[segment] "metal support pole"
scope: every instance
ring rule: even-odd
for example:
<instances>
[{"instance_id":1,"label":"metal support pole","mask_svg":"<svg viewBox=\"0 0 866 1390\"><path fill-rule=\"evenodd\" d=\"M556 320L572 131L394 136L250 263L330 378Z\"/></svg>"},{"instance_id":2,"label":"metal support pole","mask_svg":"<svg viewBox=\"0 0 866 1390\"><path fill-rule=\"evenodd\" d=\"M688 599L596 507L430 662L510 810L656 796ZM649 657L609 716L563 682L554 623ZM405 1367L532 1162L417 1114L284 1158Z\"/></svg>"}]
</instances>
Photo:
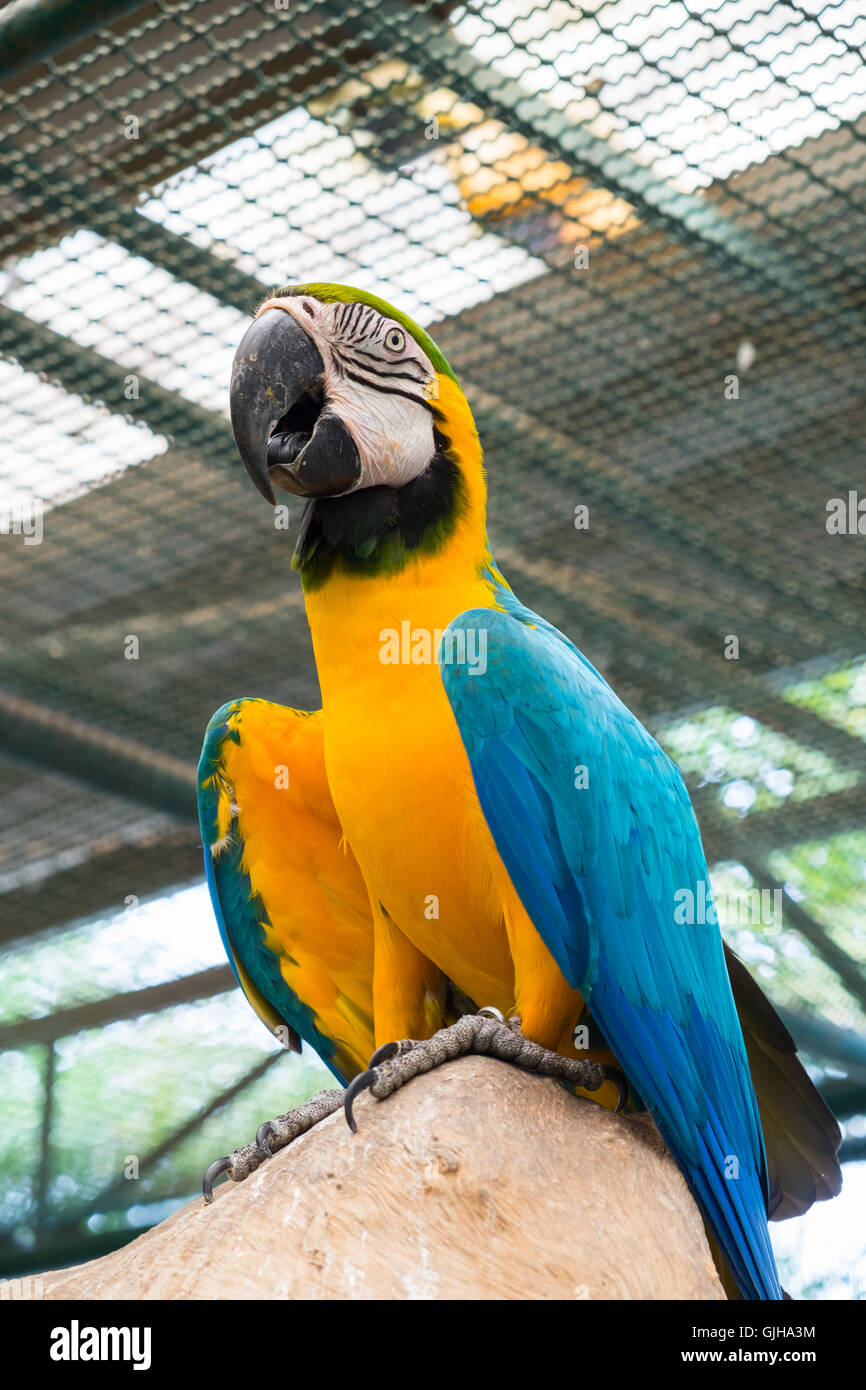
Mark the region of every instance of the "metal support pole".
<instances>
[{"instance_id":1,"label":"metal support pole","mask_svg":"<svg viewBox=\"0 0 866 1390\"><path fill-rule=\"evenodd\" d=\"M56 1067L56 1053L53 1039L48 1043L46 1048L40 1154L40 1160L36 1184L36 1225L41 1228L45 1224L47 1212L47 1198L50 1173L50 1155L54 1102L54 1090Z\"/></svg>"}]
</instances>

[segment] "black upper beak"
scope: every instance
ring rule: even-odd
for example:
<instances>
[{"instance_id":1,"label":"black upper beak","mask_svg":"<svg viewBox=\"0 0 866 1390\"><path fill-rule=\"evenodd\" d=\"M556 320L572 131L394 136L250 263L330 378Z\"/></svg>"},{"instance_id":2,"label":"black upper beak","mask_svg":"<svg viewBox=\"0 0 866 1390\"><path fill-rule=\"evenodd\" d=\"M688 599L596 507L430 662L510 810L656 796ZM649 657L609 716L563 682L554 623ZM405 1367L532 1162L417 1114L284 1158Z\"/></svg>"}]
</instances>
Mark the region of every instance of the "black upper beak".
<instances>
[{"instance_id":1,"label":"black upper beak","mask_svg":"<svg viewBox=\"0 0 866 1390\"><path fill-rule=\"evenodd\" d=\"M349 490L360 476L361 466L357 449L343 422L323 408L322 387L325 367L317 347L293 315L276 307L261 313L244 335L235 354L230 389L230 411L235 440L246 469L261 494L274 505L273 483L294 494L304 496L335 495Z\"/></svg>"},{"instance_id":2,"label":"black upper beak","mask_svg":"<svg viewBox=\"0 0 866 1390\"><path fill-rule=\"evenodd\" d=\"M230 392L230 413L235 440L242 459L256 487L272 505L275 501L268 470L268 442L279 421L307 395L312 393L325 371L317 348L292 315L273 307L254 320L242 338L234 358Z\"/></svg>"}]
</instances>

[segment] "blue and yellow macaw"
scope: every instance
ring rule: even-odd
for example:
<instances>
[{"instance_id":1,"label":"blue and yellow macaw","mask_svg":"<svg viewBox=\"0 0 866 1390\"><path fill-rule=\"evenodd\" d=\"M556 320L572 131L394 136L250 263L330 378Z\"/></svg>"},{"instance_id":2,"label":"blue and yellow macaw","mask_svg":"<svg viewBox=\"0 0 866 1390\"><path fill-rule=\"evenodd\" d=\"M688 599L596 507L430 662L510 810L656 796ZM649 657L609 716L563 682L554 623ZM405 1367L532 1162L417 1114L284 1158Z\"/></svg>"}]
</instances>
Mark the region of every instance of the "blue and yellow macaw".
<instances>
[{"instance_id":1,"label":"blue and yellow macaw","mask_svg":"<svg viewBox=\"0 0 866 1390\"><path fill-rule=\"evenodd\" d=\"M467 1008L486 1006L518 1019L524 1037L561 1056L614 1063L654 1118L698 1203L720 1259L743 1298L781 1298L766 1219L793 1214L838 1190L838 1128L797 1060L790 1037L744 968L726 953L712 912L692 926L677 921L677 892L687 889L711 902L706 863L690 799L676 767L573 643L517 599L491 557L486 534L486 484L477 429L454 373L430 337L406 316L372 295L341 285L286 286L263 304L239 346L232 379L232 420L239 451L260 492L273 504L275 487L308 499L293 562L301 577L322 697L322 710L308 714L250 698L223 705L208 727L200 769L200 811L208 878L226 950L247 998L268 1026L313 1046L342 1083L364 1075L372 1050L399 1038L425 1040ZM589 1053L575 1050L575 1027L590 1016L598 1045ZM616 1106L617 1086L605 1080L594 1097Z\"/></svg>"}]
</instances>

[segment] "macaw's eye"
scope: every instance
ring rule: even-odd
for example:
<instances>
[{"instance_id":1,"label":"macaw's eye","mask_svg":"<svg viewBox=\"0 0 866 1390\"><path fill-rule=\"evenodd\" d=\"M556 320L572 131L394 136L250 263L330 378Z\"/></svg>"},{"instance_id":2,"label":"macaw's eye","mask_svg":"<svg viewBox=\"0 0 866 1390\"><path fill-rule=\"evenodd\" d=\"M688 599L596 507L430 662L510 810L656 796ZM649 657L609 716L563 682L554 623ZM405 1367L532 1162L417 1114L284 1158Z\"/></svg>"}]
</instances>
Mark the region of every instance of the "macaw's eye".
<instances>
[{"instance_id":1,"label":"macaw's eye","mask_svg":"<svg viewBox=\"0 0 866 1390\"><path fill-rule=\"evenodd\" d=\"M385 345L390 351L399 352L405 348L406 340L405 335L400 329L392 328L386 335L384 341Z\"/></svg>"}]
</instances>

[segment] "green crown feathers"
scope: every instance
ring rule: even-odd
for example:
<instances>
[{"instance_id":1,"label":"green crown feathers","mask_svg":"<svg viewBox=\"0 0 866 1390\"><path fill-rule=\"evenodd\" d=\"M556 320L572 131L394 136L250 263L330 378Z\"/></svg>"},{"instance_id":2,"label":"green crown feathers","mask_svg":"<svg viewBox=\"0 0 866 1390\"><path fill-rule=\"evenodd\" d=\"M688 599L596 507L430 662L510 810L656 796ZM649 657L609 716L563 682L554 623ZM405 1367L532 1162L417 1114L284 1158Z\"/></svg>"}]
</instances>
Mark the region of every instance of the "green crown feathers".
<instances>
[{"instance_id":1,"label":"green crown feathers","mask_svg":"<svg viewBox=\"0 0 866 1390\"><path fill-rule=\"evenodd\" d=\"M286 297L306 294L324 303L343 302L351 303L360 302L365 304L398 323L409 333L426 354L437 372L446 375L457 383L457 378L444 356L431 337L409 317L385 301L365 291L347 285L322 283L299 285L286 285L274 292L276 297Z\"/></svg>"}]
</instances>

